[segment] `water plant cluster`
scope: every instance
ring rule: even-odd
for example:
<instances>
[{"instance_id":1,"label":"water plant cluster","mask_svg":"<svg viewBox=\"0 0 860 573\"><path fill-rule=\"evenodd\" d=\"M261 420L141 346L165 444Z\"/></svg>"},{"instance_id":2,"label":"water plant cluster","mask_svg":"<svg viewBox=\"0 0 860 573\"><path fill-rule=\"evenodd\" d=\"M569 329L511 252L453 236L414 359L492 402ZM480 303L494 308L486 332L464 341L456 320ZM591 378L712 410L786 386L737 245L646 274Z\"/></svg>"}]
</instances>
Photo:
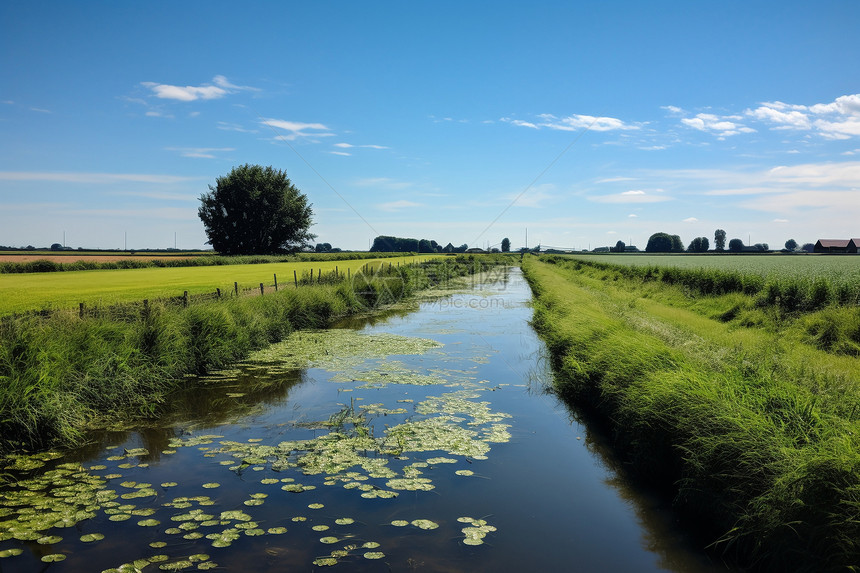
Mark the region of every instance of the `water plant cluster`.
<instances>
[{"instance_id":1,"label":"water plant cluster","mask_svg":"<svg viewBox=\"0 0 860 573\"><path fill-rule=\"evenodd\" d=\"M470 370L434 370L431 387L413 384L409 376L391 376L385 383L428 391L415 401L409 397L363 405L363 396L354 396L381 357L441 351L439 343L425 339L333 329L293 333L282 343L251 354L247 360L211 375L221 382L270 369L275 377L280 370L313 367L338 372L345 366L352 379L348 382L330 381L354 392L347 403L324 419L292 423L295 432L314 430L315 437L277 441L258 437L240 441L206 433L175 435L156 456L146 448L111 447L97 463L59 462L59 452L9 456L4 469L15 477L0 493L0 542L15 542L0 551L0 559L20 557L25 543L46 563L73 558L83 545L111 542L111 535L129 535L130 528L147 529L148 548L125 551L127 560L103 571L133 571L156 565L160 570L214 569L232 545L248 538L272 538L297 534L315 537L317 546L311 565L319 567L385 558L385 540L368 539L361 519L327 509L329 487L378 503L394 502L403 493L433 491L439 474L475 480L475 470L494 445L510 440L508 414L493 410L489 402L478 400L493 387L487 380L478 380ZM149 460L186 455L206 458L211 469L198 477L200 483L146 482ZM497 529L483 518L462 516L450 519L449 528L465 524L456 540L467 546L479 546ZM408 520L394 519L387 525L426 533L440 528L440 521L417 515ZM218 493L239 483L250 484L238 507L226 505ZM259 513L271 501L293 510L273 521L271 513ZM301 501L283 504L285 497Z\"/></svg>"},{"instance_id":2,"label":"water plant cluster","mask_svg":"<svg viewBox=\"0 0 860 573\"><path fill-rule=\"evenodd\" d=\"M188 377L225 367L274 342L280 341L295 329L325 327L337 318L368 311L403 300L416 291L447 282L453 277L481 271L504 261L487 258L459 257L429 262L425 265L382 268L369 275L359 274L335 283L283 290L271 295L198 304L187 308L151 304L145 312L121 319L64 315L12 317L0 320L0 454L80 442L88 428L105 426L114 422L151 417L163 409L171 393L195 383Z\"/></svg>"},{"instance_id":3,"label":"water plant cluster","mask_svg":"<svg viewBox=\"0 0 860 573\"><path fill-rule=\"evenodd\" d=\"M840 570L860 567L860 527L856 518L860 505L860 393L857 389L859 366L849 338L838 334L830 347L819 344L806 330L806 325L841 318L849 325L857 321L856 309L831 300L825 308L787 311L783 305L769 303L762 291L694 288L697 272L642 268L634 270L561 258L541 259L526 257L522 268L536 295L534 324L550 348L559 394L606 428L631 472L672 495L680 514L699 529L714 550L743 565L764 570ZM714 272L697 273L705 285Z\"/></svg>"}]
</instances>

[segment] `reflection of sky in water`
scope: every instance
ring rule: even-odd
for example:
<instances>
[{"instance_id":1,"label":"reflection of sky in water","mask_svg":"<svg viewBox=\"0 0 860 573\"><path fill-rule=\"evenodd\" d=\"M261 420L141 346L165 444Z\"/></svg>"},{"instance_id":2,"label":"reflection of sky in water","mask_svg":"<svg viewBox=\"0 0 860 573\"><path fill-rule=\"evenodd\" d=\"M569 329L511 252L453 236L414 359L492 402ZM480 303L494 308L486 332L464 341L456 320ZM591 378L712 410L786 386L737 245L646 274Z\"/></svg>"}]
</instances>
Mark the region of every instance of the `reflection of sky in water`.
<instances>
[{"instance_id":1,"label":"reflection of sky in water","mask_svg":"<svg viewBox=\"0 0 860 573\"><path fill-rule=\"evenodd\" d=\"M65 527L49 527L38 535L63 538L16 540L0 527L0 550L23 549L23 554L0 559L2 571L41 571L43 556L64 555L68 559L51 565L51 571L105 570L136 559L150 558L150 568L217 563L221 570L258 571L305 570L337 560L351 571L511 571L704 570L692 555L678 549L674 533L662 529L659 513L650 512L594 452L599 446L544 389L550 378L542 345L529 326L528 290L517 270L511 270L500 283L422 304L417 312L373 319L363 332L430 338L444 345L423 353L341 361L341 370L315 368L299 371L246 366L213 378L210 389L196 389L176 397L172 414L155 427L95 434L93 444L70 456L69 474L46 483L48 490L100 476L91 487L105 491L95 500L85 487L61 492L71 508L77 494L93 515ZM102 541L82 542L81 535L104 534ZM424 450L420 444L432 444L443 449Z\"/></svg>"}]
</instances>

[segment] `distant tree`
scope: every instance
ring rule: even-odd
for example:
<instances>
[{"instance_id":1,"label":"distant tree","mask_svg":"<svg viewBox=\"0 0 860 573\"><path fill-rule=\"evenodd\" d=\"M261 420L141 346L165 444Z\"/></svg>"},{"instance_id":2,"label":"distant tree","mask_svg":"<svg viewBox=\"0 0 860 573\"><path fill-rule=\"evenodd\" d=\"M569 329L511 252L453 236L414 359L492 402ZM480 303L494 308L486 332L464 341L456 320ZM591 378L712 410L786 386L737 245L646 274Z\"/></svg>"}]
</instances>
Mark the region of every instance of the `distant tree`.
<instances>
[{"instance_id":1,"label":"distant tree","mask_svg":"<svg viewBox=\"0 0 860 573\"><path fill-rule=\"evenodd\" d=\"M671 252L673 249L673 236L666 234L668 233L658 232L649 237L646 247L646 252Z\"/></svg>"},{"instance_id":2,"label":"distant tree","mask_svg":"<svg viewBox=\"0 0 860 573\"><path fill-rule=\"evenodd\" d=\"M509 238L505 237L501 242L501 251L504 252L510 252L510 248L511 244Z\"/></svg>"},{"instance_id":3,"label":"distant tree","mask_svg":"<svg viewBox=\"0 0 860 573\"><path fill-rule=\"evenodd\" d=\"M729 241L729 252L742 252L744 248L744 245L741 239L736 238Z\"/></svg>"},{"instance_id":4,"label":"distant tree","mask_svg":"<svg viewBox=\"0 0 860 573\"><path fill-rule=\"evenodd\" d=\"M59 243L55 243L50 246L51 251L52 250L61 250L63 249L63 245Z\"/></svg>"},{"instance_id":5,"label":"distant tree","mask_svg":"<svg viewBox=\"0 0 860 573\"><path fill-rule=\"evenodd\" d=\"M418 253L430 253L434 252L432 245L430 241L426 239L420 239L418 245Z\"/></svg>"},{"instance_id":6,"label":"distant tree","mask_svg":"<svg viewBox=\"0 0 860 573\"><path fill-rule=\"evenodd\" d=\"M320 253L332 252L332 245L328 243L318 243L315 247L315 252Z\"/></svg>"},{"instance_id":7,"label":"distant tree","mask_svg":"<svg viewBox=\"0 0 860 573\"><path fill-rule=\"evenodd\" d=\"M453 250L455 251L453 252L460 253L465 253L468 249L468 244L463 244Z\"/></svg>"},{"instance_id":8,"label":"distant tree","mask_svg":"<svg viewBox=\"0 0 860 573\"><path fill-rule=\"evenodd\" d=\"M455 247L449 242L442 250L442 252L447 253L452 253L455 251Z\"/></svg>"},{"instance_id":9,"label":"distant tree","mask_svg":"<svg viewBox=\"0 0 860 573\"><path fill-rule=\"evenodd\" d=\"M671 235L672 247L672 252L684 252L685 250L680 236L676 235Z\"/></svg>"},{"instance_id":10,"label":"distant tree","mask_svg":"<svg viewBox=\"0 0 860 573\"><path fill-rule=\"evenodd\" d=\"M715 246L715 251L724 251L726 242L726 231L721 229L717 229L714 234Z\"/></svg>"},{"instance_id":11,"label":"distant tree","mask_svg":"<svg viewBox=\"0 0 860 573\"><path fill-rule=\"evenodd\" d=\"M708 238L704 237L698 237L693 239L687 249L688 252L697 252L695 253L707 252L709 248L709 242Z\"/></svg>"},{"instance_id":12,"label":"distant tree","mask_svg":"<svg viewBox=\"0 0 860 573\"><path fill-rule=\"evenodd\" d=\"M622 253L625 251L626 245L623 241L619 240L616 244L614 248L610 249L612 251L618 253Z\"/></svg>"},{"instance_id":13,"label":"distant tree","mask_svg":"<svg viewBox=\"0 0 860 573\"><path fill-rule=\"evenodd\" d=\"M801 250L810 253L814 252L814 247L816 246L812 243L805 243L801 248Z\"/></svg>"},{"instance_id":14,"label":"distant tree","mask_svg":"<svg viewBox=\"0 0 860 573\"><path fill-rule=\"evenodd\" d=\"M757 250L757 251L764 252L769 251L769 245L766 243L756 243L753 248Z\"/></svg>"},{"instance_id":15,"label":"distant tree","mask_svg":"<svg viewBox=\"0 0 860 573\"><path fill-rule=\"evenodd\" d=\"M268 167L246 164L235 168L227 175L216 179L216 187L209 185L210 193L201 194L198 214L204 225L208 240L215 250L224 254L258 254L292 252L305 248L315 236L309 232L313 213L307 198L288 178L286 172Z\"/></svg>"},{"instance_id":16,"label":"distant tree","mask_svg":"<svg viewBox=\"0 0 860 573\"><path fill-rule=\"evenodd\" d=\"M798 246L797 242L793 239L790 239L786 241L784 245L786 250L790 251L794 251L796 250Z\"/></svg>"}]
</instances>

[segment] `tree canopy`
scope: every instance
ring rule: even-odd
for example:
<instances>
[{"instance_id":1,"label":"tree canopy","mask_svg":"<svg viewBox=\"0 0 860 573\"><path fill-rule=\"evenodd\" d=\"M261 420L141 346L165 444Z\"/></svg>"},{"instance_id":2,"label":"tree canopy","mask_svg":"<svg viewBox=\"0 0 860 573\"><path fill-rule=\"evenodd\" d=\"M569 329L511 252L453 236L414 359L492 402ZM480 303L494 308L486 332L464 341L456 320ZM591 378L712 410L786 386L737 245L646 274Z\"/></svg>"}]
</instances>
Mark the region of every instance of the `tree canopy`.
<instances>
[{"instance_id":1,"label":"tree canopy","mask_svg":"<svg viewBox=\"0 0 860 573\"><path fill-rule=\"evenodd\" d=\"M709 248L709 242L708 238L704 237L698 237L693 239L687 249L688 252L693 252L698 253L707 252Z\"/></svg>"},{"instance_id":2,"label":"tree canopy","mask_svg":"<svg viewBox=\"0 0 860 573\"><path fill-rule=\"evenodd\" d=\"M217 178L215 187L209 186L209 193L201 194L198 214L204 225L208 240L215 250L224 254L265 254L293 252L305 247L316 237L309 232L313 213L306 196L293 185L284 171L258 165L246 164L232 169L228 175Z\"/></svg>"},{"instance_id":3,"label":"tree canopy","mask_svg":"<svg viewBox=\"0 0 860 573\"><path fill-rule=\"evenodd\" d=\"M795 239L790 239L785 242L784 246L786 250L793 251L797 250L798 246L798 244Z\"/></svg>"},{"instance_id":4,"label":"tree canopy","mask_svg":"<svg viewBox=\"0 0 860 573\"><path fill-rule=\"evenodd\" d=\"M680 238L678 235L671 235L661 232L653 234L649 239L646 246L646 252L683 252L684 248Z\"/></svg>"},{"instance_id":5,"label":"tree canopy","mask_svg":"<svg viewBox=\"0 0 860 573\"><path fill-rule=\"evenodd\" d=\"M743 240L736 238L730 240L729 245L729 251L734 252L739 252L743 251L744 247Z\"/></svg>"},{"instance_id":6,"label":"tree canopy","mask_svg":"<svg viewBox=\"0 0 860 573\"><path fill-rule=\"evenodd\" d=\"M501 251L504 252L509 252L511 243L509 238L505 237L501 242Z\"/></svg>"},{"instance_id":7,"label":"tree canopy","mask_svg":"<svg viewBox=\"0 0 860 573\"><path fill-rule=\"evenodd\" d=\"M715 244L715 251L722 251L725 249L726 239L726 231L721 229L717 229L714 236Z\"/></svg>"}]
</instances>

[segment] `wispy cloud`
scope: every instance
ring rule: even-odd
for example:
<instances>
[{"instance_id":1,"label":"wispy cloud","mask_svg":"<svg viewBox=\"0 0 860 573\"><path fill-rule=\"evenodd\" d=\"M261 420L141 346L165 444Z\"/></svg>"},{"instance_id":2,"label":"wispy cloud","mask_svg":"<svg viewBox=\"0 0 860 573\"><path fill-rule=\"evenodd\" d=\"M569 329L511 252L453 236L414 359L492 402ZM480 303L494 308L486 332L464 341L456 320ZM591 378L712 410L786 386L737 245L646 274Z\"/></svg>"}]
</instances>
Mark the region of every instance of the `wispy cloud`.
<instances>
[{"instance_id":1,"label":"wispy cloud","mask_svg":"<svg viewBox=\"0 0 860 573\"><path fill-rule=\"evenodd\" d=\"M626 123L619 119L611 117L603 117L575 114L564 117L560 117L550 114L538 114L539 121L527 121L505 117L499 120L516 126L525 127L538 130L544 128L565 131L579 131L583 129L600 132L622 130L638 130L642 126Z\"/></svg>"},{"instance_id":2,"label":"wispy cloud","mask_svg":"<svg viewBox=\"0 0 860 573\"><path fill-rule=\"evenodd\" d=\"M181 156L193 158L205 158L212 159L216 158L215 153L218 153L235 151L235 148L181 148L169 147L165 150L179 152Z\"/></svg>"},{"instance_id":3,"label":"wispy cloud","mask_svg":"<svg viewBox=\"0 0 860 573\"><path fill-rule=\"evenodd\" d=\"M218 75L213 78L212 82L198 86L181 86L151 82L141 82L141 85L149 89L156 98L187 102L199 100L208 100L217 99L238 91L258 91L257 88L235 85L230 82L222 75Z\"/></svg>"},{"instance_id":4,"label":"wispy cloud","mask_svg":"<svg viewBox=\"0 0 860 573\"><path fill-rule=\"evenodd\" d=\"M239 124L225 122L219 121L216 127L221 130L228 131L233 131L243 133L259 133L259 130L246 128Z\"/></svg>"},{"instance_id":5,"label":"wispy cloud","mask_svg":"<svg viewBox=\"0 0 860 573\"><path fill-rule=\"evenodd\" d=\"M672 197L662 194L655 194L649 193L643 190L629 190L616 194L592 196L586 197L591 201L603 203L654 203L668 201L672 200Z\"/></svg>"},{"instance_id":6,"label":"wispy cloud","mask_svg":"<svg viewBox=\"0 0 860 573\"><path fill-rule=\"evenodd\" d=\"M260 124L274 129L285 131L288 133L279 137L292 141L302 137L327 137L335 135L327 126L321 123L309 123L269 118L265 118L260 120Z\"/></svg>"},{"instance_id":7,"label":"wispy cloud","mask_svg":"<svg viewBox=\"0 0 860 573\"><path fill-rule=\"evenodd\" d=\"M345 149L358 148L364 148L382 150L389 149L389 147L380 145L367 144L361 145L356 145L343 142L338 143L334 143L334 147Z\"/></svg>"}]
</instances>

